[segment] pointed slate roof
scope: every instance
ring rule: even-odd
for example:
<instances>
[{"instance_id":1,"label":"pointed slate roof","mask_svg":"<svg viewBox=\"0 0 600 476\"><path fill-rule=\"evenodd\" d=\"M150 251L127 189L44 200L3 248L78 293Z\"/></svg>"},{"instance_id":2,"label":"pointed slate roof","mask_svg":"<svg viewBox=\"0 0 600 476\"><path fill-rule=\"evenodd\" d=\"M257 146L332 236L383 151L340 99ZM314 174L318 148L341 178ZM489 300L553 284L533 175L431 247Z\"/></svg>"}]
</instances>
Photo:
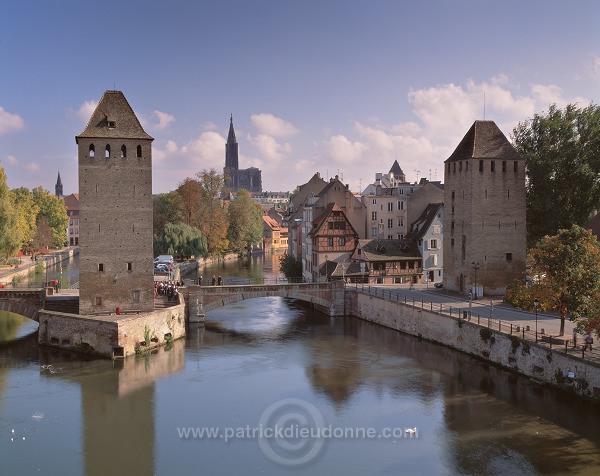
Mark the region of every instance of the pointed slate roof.
<instances>
[{"instance_id":1,"label":"pointed slate roof","mask_svg":"<svg viewBox=\"0 0 600 476\"><path fill-rule=\"evenodd\" d=\"M373 262L378 261L396 261L401 259L418 258L422 257L414 240L404 239L394 239L390 240L382 239L361 239L358 246L361 248L363 258L367 261Z\"/></svg>"},{"instance_id":2,"label":"pointed slate roof","mask_svg":"<svg viewBox=\"0 0 600 476\"><path fill-rule=\"evenodd\" d=\"M120 91L107 90L105 91L89 121L84 131L76 137L76 142L80 138L97 138L134 139L153 140L153 138L145 132L133 110L122 92Z\"/></svg>"},{"instance_id":3,"label":"pointed slate roof","mask_svg":"<svg viewBox=\"0 0 600 476\"><path fill-rule=\"evenodd\" d=\"M481 120L477 120L472 126L451 155L445 162L464 160L473 158L478 159L522 160L524 160L493 121Z\"/></svg>"},{"instance_id":4,"label":"pointed slate roof","mask_svg":"<svg viewBox=\"0 0 600 476\"><path fill-rule=\"evenodd\" d=\"M389 172L391 174L393 173L395 177L405 176L404 175L404 173L401 168L397 160L395 160Z\"/></svg>"},{"instance_id":5,"label":"pointed slate roof","mask_svg":"<svg viewBox=\"0 0 600 476\"><path fill-rule=\"evenodd\" d=\"M431 224L435 218L439 209L444 205L441 203L429 203L423 212L420 217L411 224L411 229L407 235L406 234L406 239L419 240L423 237L429 228Z\"/></svg>"},{"instance_id":6,"label":"pointed slate roof","mask_svg":"<svg viewBox=\"0 0 600 476\"><path fill-rule=\"evenodd\" d=\"M59 171L58 174L56 185L59 186L63 187L62 186L62 183L60 173Z\"/></svg>"}]
</instances>

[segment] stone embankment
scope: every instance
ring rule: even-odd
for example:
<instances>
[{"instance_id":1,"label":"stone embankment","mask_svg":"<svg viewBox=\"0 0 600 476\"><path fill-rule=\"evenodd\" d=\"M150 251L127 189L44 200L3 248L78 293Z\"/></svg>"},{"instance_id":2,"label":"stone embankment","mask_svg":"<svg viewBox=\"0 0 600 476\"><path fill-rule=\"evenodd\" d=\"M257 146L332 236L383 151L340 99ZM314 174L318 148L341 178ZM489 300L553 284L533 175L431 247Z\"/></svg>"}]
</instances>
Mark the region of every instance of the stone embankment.
<instances>
[{"instance_id":1,"label":"stone embankment","mask_svg":"<svg viewBox=\"0 0 600 476\"><path fill-rule=\"evenodd\" d=\"M27 256L21 258L21 262L16 266L4 267L0 268L0 285L6 286L18 282L20 278L25 277L34 272L36 265L39 260L43 260L44 268L49 267L63 261L67 261L76 254L79 254L79 248L67 248L62 250L49 253L49 254L38 257L38 261L31 260L31 257Z\"/></svg>"},{"instance_id":2,"label":"stone embankment","mask_svg":"<svg viewBox=\"0 0 600 476\"><path fill-rule=\"evenodd\" d=\"M357 291L348 289L346 293L346 314L353 316L411 335L453 348L544 383L575 392L580 395L600 401L600 365L585 359L520 338L515 335L508 335L466 320L408 304L388 300Z\"/></svg>"}]
</instances>

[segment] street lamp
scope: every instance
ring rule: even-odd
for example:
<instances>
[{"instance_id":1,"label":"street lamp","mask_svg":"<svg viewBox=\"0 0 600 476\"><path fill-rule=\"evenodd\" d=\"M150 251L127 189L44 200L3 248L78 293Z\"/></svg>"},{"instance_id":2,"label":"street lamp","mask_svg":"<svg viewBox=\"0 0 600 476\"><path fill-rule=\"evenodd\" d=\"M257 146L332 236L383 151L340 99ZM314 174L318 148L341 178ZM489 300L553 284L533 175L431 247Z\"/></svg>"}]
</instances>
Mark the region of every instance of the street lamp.
<instances>
[{"instance_id":1,"label":"street lamp","mask_svg":"<svg viewBox=\"0 0 600 476\"><path fill-rule=\"evenodd\" d=\"M325 261L326 267L326 282L330 281L329 280L328 273L328 255L325 255L325 258L326 262Z\"/></svg>"},{"instance_id":2,"label":"street lamp","mask_svg":"<svg viewBox=\"0 0 600 476\"><path fill-rule=\"evenodd\" d=\"M472 264L474 271L474 283L475 287L474 294L474 299L477 299L477 270L480 269L480 262L477 262L473 261Z\"/></svg>"},{"instance_id":3,"label":"street lamp","mask_svg":"<svg viewBox=\"0 0 600 476\"><path fill-rule=\"evenodd\" d=\"M538 339L538 310L539 302L536 298L533 303L534 304L535 312L535 340L537 343Z\"/></svg>"}]
</instances>

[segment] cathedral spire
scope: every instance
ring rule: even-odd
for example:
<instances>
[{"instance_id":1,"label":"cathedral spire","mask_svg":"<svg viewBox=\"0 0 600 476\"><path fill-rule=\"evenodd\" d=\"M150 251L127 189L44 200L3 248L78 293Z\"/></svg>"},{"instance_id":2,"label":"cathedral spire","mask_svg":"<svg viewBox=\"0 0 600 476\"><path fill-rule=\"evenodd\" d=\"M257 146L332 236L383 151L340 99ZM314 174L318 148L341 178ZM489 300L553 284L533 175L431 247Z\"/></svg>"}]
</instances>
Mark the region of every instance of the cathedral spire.
<instances>
[{"instance_id":1,"label":"cathedral spire","mask_svg":"<svg viewBox=\"0 0 600 476\"><path fill-rule=\"evenodd\" d=\"M227 142L228 144L232 144L236 143L236 138L233 123L232 115L231 113L230 120L230 124L228 138Z\"/></svg>"},{"instance_id":2,"label":"cathedral spire","mask_svg":"<svg viewBox=\"0 0 600 476\"><path fill-rule=\"evenodd\" d=\"M63 197L63 187L61 179L60 172L58 172L57 183L56 181L55 188L55 195L60 198Z\"/></svg>"}]
</instances>

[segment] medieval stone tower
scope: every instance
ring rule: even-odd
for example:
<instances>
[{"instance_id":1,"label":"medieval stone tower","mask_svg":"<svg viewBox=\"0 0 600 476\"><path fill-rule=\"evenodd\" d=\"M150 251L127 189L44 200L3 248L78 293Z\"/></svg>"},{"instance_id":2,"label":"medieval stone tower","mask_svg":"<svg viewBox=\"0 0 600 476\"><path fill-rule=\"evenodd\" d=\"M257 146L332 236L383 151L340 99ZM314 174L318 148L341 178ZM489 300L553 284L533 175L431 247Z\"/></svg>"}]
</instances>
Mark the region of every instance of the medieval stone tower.
<instances>
[{"instance_id":1,"label":"medieval stone tower","mask_svg":"<svg viewBox=\"0 0 600 476\"><path fill-rule=\"evenodd\" d=\"M525 267L526 238L525 197L525 162L493 121L476 121L469 130L450 157L445 162L444 204L445 208L444 229L444 285L447 289L467 294L471 291L475 297L504 294L508 283L523 274Z\"/></svg>"},{"instance_id":2,"label":"medieval stone tower","mask_svg":"<svg viewBox=\"0 0 600 476\"><path fill-rule=\"evenodd\" d=\"M252 167L245 169L239 169L239 149L234 130L232 116L231 117L227 143L226 144L226 152L224 172L224 184L231 192L236 192L243 188L254 193L262 193L262 172L258 168Z\"/></svg>"},{"instance_id":3,"label":"medieval stone tower","mask_svg":"<svg viewBox=\"0 0 600 476\"><path fill-rule=\"evenodd\" d=\"M80 314L104 312L114 312L117 307L124 310L154 311L153 289L153 239L152 230L153 220L152 187L152 137L145 132L122 92L118 91L106 91L82 133L75 138L78 146L80 210L80 259Z\"/></svg>"}]
</instances>

